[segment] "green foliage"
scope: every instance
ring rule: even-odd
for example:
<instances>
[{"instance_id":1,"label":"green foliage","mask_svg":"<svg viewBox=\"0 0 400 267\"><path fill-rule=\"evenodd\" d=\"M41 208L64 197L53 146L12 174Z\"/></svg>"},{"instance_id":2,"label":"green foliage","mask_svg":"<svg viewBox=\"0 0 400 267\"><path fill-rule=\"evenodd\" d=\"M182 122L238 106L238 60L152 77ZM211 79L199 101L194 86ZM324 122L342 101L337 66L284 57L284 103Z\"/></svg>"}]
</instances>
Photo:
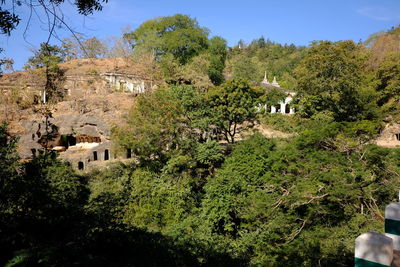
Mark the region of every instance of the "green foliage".
<instances>
[{"instance_id":1,"label":"green foliage","mask_svg":"<svg viewBox=\"0 0 400 267\"><path fill-rule=\"evenodd\" d=\"M281 90L274 88L273 89L265 91L264 96L263 94L260 98L261 103L268 106L269 107L278 105L280 102L284 102L286 97L287 97L286 93Z\"/></svg>"},{"instance_id":2,"label":"green foliage","mask_svg":"<svg viewBox=\"0 0 400 267\"><path fill-rule=\"evenodd\" d=\"M383 208L388 202L396 198L396 189L391 185L387 188L389 180L393 182L399 179L398 174L394 177L387 170L396 161L388 160L388 150L371 145L363 148L359 151L340 153L333 147L342 128L337 122L320 129L306 131L292 142L281 147L259 135L254 136L238 145L219 170L215 179L210 180L205 187L206 191L202 204L201 219L210 229L211 235L222 235L229 239L231 248L237 256L247 258L251 264L280 266L284 263L296 266L333 265L338 266L347 266L352 263L354 239L363 231L377 230L383 226L378 222ZM334 235L335 241L331 241Z\"/></svg>"},{"instance_id":3,"label":"green foliage","mask_svg":"<svg viewBox=\"0 0 400 267\"><path fill-rule=\"evenodd\" d=\"M210 66L208 72L209 77L213 84L218 86L219 85L224 81L223 71L225 66L225 62L227 55L227 42L222 37L216 36L212 38L211 37L208 50L210 54Z\"/></svg>"},{"instance_id":4,"label":"green foliage","mask_svg":"<svg viewBox=\"0 0 400 267\"><path fill-rule=\"evenodd\" d=\"M248 83L243 80L231 80L209 91L208 96L212 110L214 123L223 134L228 143L233 143L238 132L244 128L239 129L239 124L242 124L246 122L251 123L255 120L256 114L256 106L258 102L258 95L257 91L250 87Z\"/></svg>"},{"instance_id":5,"label":"green foliage","mask_svg":"<svg viewBox=\"0 0 400 267\"><path fill-rule=\"evenodd\" d=\"M360 46L351 41L342 41L334 43L327 41L314 42L296 70L296 75L298 79L298 89L300 93L300 113L302 116L309 117L321 111L329 111L333 113L335 120L340 121L352 121L360 119L370 119L374 117L374 113L376 109L374 99L375 94L368 85L362 67L365 63L367 59Z\"/></svg>"},{"instance_id":6,"label":"green foliage","mask_svg":"<svg viewBox=\"0 0 400 267\"><path fill-rule=\"evenodd\" d=\"M6 177L11 178L17 174L18 166L18 160L19 158L16 152L16 149L18 138L14 137L9 134L7 130L8 124L3 121L0 125L0 175L1 179L6 179ZM0 184L3 186L7 183L3 182Z\"/></svg>"},{"instance_id":7,"label":"green foliage","mask_svg":"<svg viewBox=\"0 0 400 267\"><path fill-rule=\"evenodd\" d=\"M303 131L309 127L311 123L313 122L308 119L302 118L299 116L290 116L284 115L277 113L273 114L269 113L264 113L259 116L260 123L270 126L275 129L283 132L294 133L298 133ZM325 122L327 121L326 119Z\"/></svg>"},{"instance_id":8,"label":"green foliage","mask_svg":"<svg viewBox=\"0 0 400 267\"><path fill-rule=\"evenodd\" d=\"M379 104L383 104L388 102L390 100L395 101L399 101L400 89L400 53L393 53L386 57L380 66L377 71L377 78L380 83L378 87L380 94Z\"/></svg>"},{"instance_id":9,"label":"green foliage","mask_svg":"<svg viewBox=\"0 0 400 267\"><path fill-rule=\"evenodd\" d=\"M109 165L105 170L95 170L83 177L74 172L70 165L57 160L56 155L47 151L26 162L20 162L16 152L17 139L8 133L6 124L0 125L0 246L2 253L0 265L13 266L238 266L349 266L353 264L354 240L362 232L382 230L383 209L390 201L396 201L400 176L400 150L379 147L370 142L378 136L383 126L376 107L377 99L384 110L396 111L398 79L397 56L389 57L373 72L364 68L367 59L365 49L351 42L316 42L307 50L290 45L282 46L261 38L227 51L225 40L217 36L208 40L207 31L187 16L177 15L148 21L135 31L126 35L137 52L150 51L154 53L170 83L181 83L139 95L125 122L113 130L113 138L120 149L132 149L134 160ZM254 125L258 103L275 105L286 96L279 91L271 90L263 95L258 87L252 88L247 81L234 79L225 83L222 73L227 59L226 77L238 75L257 83L266 66L274 75L282 75L286 87L296 85L291 72L304 56L297 70L300 113L294 116L283 116L279 114L257 114L260 121L282 131L294 133L290 139L268 139L258 133L238 142L237 133ZM50 59L40 64L50 70Z\"/></svg>"},{"instance_id":10,"label":"green foliage","mask_svg":"<svg viewBox=\"0 0 400 267\"><path fill-rule=\"evenodd\" d=\"M55 45L51 45L46 43L41 43L40 45L40 49L36 51L34 56L29 58L27 63L25 67L26 69L35 68L39 68L46 67L52 70L54 70L58 69L58 64L62 62L63 61L62 54L62 49L59 47Z\"/></svg>"},{"instance_id":11,"label":"green foliage","mask_svg":"<svg viewBox=\"0 0 400 267\"><path fill-rule=\"evenodd\" d=\"M142 161L146 161L152 158L156 158L163 162L168 158L167 154L171 153L178 148L183 137L182 134L185 129L182 116L182 106L179 105L179 101L173 98L172 91L166 88L157 90L153 93L140 95L137 99L136 103L132 108L127 119L127 127L121 128L116 128L114 135L118 138L114 139L118 142L120 147L131 148L134 154L140 156Z\"/></svg>"},{"instance_id":12,"label":"green foliage","mask_svg":"<svg viewBox=\"0 0 400 267\"><path fill-rule=\"evenodd\" d=\"M209 30L199 26L197 20L185 15L177 14L173 16L161 17L146 21L142 24L134 31L124 34L124 39L128 41L132 47L134 55L139 55L145 53L151 53L159 64L164 75L164 79L170 84L191 84L201 88L209 88L212 84L219 85L224 81L223 71L227 54L227 45L226 40L218 36L208 39Z\"/></svg>"},{"instance_id":13,"label":"green foliage","mask_svg":"<svg viewBox=\"0 0 400 267\"><path fill-rule=\"evenodd\" d=\"M16 14L12 13L8 10L3 10L0 6L0 27L1 31L0 32L1 34L5 34L9 36L12 30L14 30L19 23L20 21L20 19Z\"/></svg>"},{"instance_id":14,"label":"green foliage","mask_svg":"<svg viewBox=\"0 0 400 267\"><path fill-rule=\"evenodd\" d=\"M258 74L256 66L252 61L252 60L246 57L243 57L236 61L234 65L233 77L237 79L243 79L250 82L256 82L259 75Z\"/></svg>"},{"instance_id":15,"label":"green foliage","mask_svg":"<svg viewBox=\"0 0 400 267\"><path fill-rule=\"evenodd\" d=\"M62 50L60 47L47 44L48 43L41 43L40 49L35 52L35 56L29 58L27 64L23 67L28 70L31 69L36 69L40 68L44 77L44 85L41 89L43 93L50 102L56 102L60 100L64 97L65 92L62 84L65 79L64 75L64 71L57 65L63 61L62 54Z\"/></svg>"},{"instance_id":16,"label":"green foliage","mask_svg":"<svg viewBox=\"0 0 400 267\"><path fill-rule=\"evenodd\" d=\"M224 82L223 69L224 71L224 63L220 58L213 56L212 56L210 60L210 66L208 71L208 75L213 84L218 86Z\"/></svg>"},{"instance_id":17,"label":"green foliage","mask_svg":"<svg viewBox=\"0 0 400 267\"><path fill-rule=\"evenodd\" d=\"M302 56L305 47L297 47L294 45L283 45L275 43L262 37L254 40L248 45L242 44L240 49L236 46L231 49L228 54L226 73L231 76L247 79L253 83L257 83L261 82L264 72L268 71L268 79L272 80L275 75L278 79L280 84L283 88L291 89L295 87L296 81L293 76L293 70L298 64Z\"/></svg>"},{"instance_id":18,"label":"green foliage","mask_svg":"<svg viewBox=\"0 0 400 267\"><path fill-rule=\"evenodd\" d=\"M191 196L191 187L188 179L172 179L167 176L161 176L147 171L137 170L132 175L130 187L131 189L127 202L124 209L124 220L127 224L153 231L159 231L168 225L172 225L181 221L192 208L194 201Z\"/></svg>"},{"instance_id":19,"label":"green foliage","mask_svg":"<svg viewBox=\"0 0 400 267\"><path fill-rule=\"evenodd\" d=\"M252 191L252 185L257 184L258 177L262 175L263 169L267 163L268 155L274 148L275 144L259 135L255 135L245 142L238 145L234 150L232 154L223 165L216 178L209 181L205 188L206 192L205 198L203 202L203 215L206 222L210 224L214 231L221 234L228 234L232 236L236 236L240 222L238 220L238 214L243 213L244 203L237 203L242 200L234 197L238 195L245 196L247 191Z\"/></svg>"},{"instance_id":20,"label":"green foliage","mask_svg":"<svg viewBox=\"0 0 400 267\"><path fill-rule=\"evenodd\" d=\"M181 84L190 84L200 89L207 89L211 87L212 83L209 76L209 71L211 66L210 57L209 55L204 53L197 56L193 57L191 61L185 65L179 66L178 65L172 66L174 68L171 73L175 76L171 77L168 77L170 84L177 82ZM173 65L173 62L167 62L168 66Z\"/></svg>"},{"instance_id":21,"label":"green foliage","mask_svg":"<svg viewBox=\"0 0 400 267\"><path fill-rule=\"evenodd\" d=\"M179 63L184 64L188 62L192 57L197 55L202 51L207 48L208 42L208 30L199 26L197 21L185 15L177 14L176 15L167 17L161 17L149 20L140 25L135 31L124 35L125 39L129 41L135 52L146 51L153 53L159 60L166 54L172 54Z\"/></svg>"},{"instance_id":22,"label":"green foliage","mask_svg":"<svg viewBox=\"0 0 400 267\"><path fill-rule=\"evenodd\" d=\"M178 155L190 155L194 156L196 148L196 141L203 143L208 140L216 140L222 132L228 141L233 143L235 135L239 132L238 125L244 122L250 122L255 119L255 107L258 94L245 83L240 81L229 82L218 89L209 91L208 96L191 86L172 86L157 90L153 93L143 94L138 97L137 102L132 108L125 127L119 127L114 129L114 139L120 147L132 149L134 154L143 162L155 159L165 164L171 157Z\"/></svg>"},{"instance_id":23,"label":"green foliage","mask_svg":"<svg viewBox=\"0 0 400 267\"><path fill-rule=\"evenodd\" d=\"M206 141L208 142L198 144L197 148L196 149L196 153L195 158L199 163L210 166L213 166L223 161L224 157L221 145L217 142L213 140L211 141Z\"/></svg>"},{"instance_id":24,"label":"green foliage","mask_svg":"<svg viewBox=\"0 0 400 267\"><path fill-rule=\"evenodd\" d=\"M31 161L21 166L18 173L1 176L2 182L1 194L2 198L0 213L1 220L0 229L2 236L0 240L0 245L3 249L2 260L13 259L8 262L11 266L20 261L29 266L41 260L44 264L58 259L63 260L66 255L58 255L58 251L74 239L78 231L79 222L78 218L82 216L81 212L87 196L87 191L82 178L76 175L69 165L58 161L53 154L45 153L36 157ZM13 253L24 248L25 250L20 253ZM7 248L3 247L7 244ZM49 247L52 247L50 252Z\"/></svg>"}]
</instances>

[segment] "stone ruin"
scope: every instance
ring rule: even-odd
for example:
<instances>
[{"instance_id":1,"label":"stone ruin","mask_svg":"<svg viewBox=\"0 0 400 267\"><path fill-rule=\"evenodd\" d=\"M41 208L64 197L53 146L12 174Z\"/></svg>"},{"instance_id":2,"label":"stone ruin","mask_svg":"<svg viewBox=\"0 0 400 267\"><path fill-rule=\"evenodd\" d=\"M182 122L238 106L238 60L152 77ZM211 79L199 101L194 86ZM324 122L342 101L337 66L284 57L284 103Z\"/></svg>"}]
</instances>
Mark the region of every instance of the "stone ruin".
<instances>
[{"instance_id":1,"label":"stone ruin","mask_svg":"<svg viewBox=\"0 0 400 267\"><path fill-rule=\"evenodd\" d=\"M388 124L383 130L381 134L376 140L376 144L380 146L385 147L391 148L398 147L400 146L400 124L396 123L392 123L394 124Z\"/></svg>"},{"instance_id":2,"label":"stone ruin","mask_svg":"<svg viewBox=\"0 0 400 267\"><path fill-rule=\"evenodd\" d=\"M106 72L99 75L107 80L112 88L117 91L126 92L137 94L143 93L146 91L153 90L155 86L152 82L139 77L136 75L127 73L119 72Z\"/></svg>"},{"instance_id":3,"label":"stone ruin","mask_svg":"<svg viewBox=\"0 0 400 267\"><path fill-rule=\"evenodd\" d=\"M79 170L86 170L103 164L107 161L112 160L117 158L113 150L112 143L110 139L110 129L106 122L96 116L80 115L70 114L56 117L49 120L52 125L61 125L53 131L50 136L46 136L45 126L43 122L31 121L27 121L22 125L25 129L25 133L21 135L19 143L19 152L22 158L29 158L39 151L45 149L52 150L59 153L59 158L70 162L73 167ZM133 157L130 148L121 159Z\"/></svg>"}]
</instances>

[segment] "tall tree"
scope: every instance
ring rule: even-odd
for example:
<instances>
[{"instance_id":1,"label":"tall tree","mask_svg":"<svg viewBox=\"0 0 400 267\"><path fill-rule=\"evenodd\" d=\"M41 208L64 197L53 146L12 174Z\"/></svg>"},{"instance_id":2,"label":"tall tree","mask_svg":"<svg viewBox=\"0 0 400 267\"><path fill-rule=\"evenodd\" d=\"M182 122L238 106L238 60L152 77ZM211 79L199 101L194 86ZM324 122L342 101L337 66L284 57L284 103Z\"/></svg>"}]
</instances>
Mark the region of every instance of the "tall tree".
<instances>
[{"instance_id":1,"label":"tall tree","mask_svg":"<svg viewBox=\"0 0 400 267\"><path fill-rule=\"evenodd\" d=\"M208 96L213 113L214 123L224 136L228 143L234 143L236 137L239 132L248 127L243 123L250 123L254 122L256 114L256 107L259 95L257 91L250 87L246 81L238 79L226 82L220 86L210 90Z\"/></svg>"},{"instance_id":2,"label":"tall tree","mask_svg":"<svg viewBox=\"0 0 400 267\"><path fill-rule=\"evenodd\" d=\"M86 57L91 58L93 58L104 57L104 56L107 52L107 48L105 44L95 37L91 37L93 38L86 39L83 43Z\"/></svg>"},{"instance_id":3,"label":"tall tree","mask_svg":"<svg viewBox=\"0 0 400 267\"><path fill-rule=\"evenodd\" d=\"M400 53L400 26L395 27L390 30L386 32L381 32L373 34L369 37L365 44L371 52L371 56L368 62L367 67L370 69L377 69L387 56L394 53Z\"/></svg>"},{"instance_id":4,"label":"tall tree","mask_svg":"<svg viewBox=\"0 0 400 267\"><path fill-rule=\"evenodd\" d=\"M55 102L63 98L64 94L64 90L61 85L65 78L64 75L64 71L59 67L59 63L63 62L62 54L62 50L60 47L47 44L48 43L41 43L40 49L36 51L34 56L29 58L27 63L25 66L26 69L41 69L44 73L45 83L42 90L42 101L46 104L47 100Z\"/></svg>"},{"instance_id":5,"label":"tall tree","mask_svg":"<svg viewBox=\"0 0 400 267\"><path fill-rule=\"evenodd\" d=\"M223 71L225 66L225 62L227 55L227 44L226 40L221 37L217 36L211 38L209 48L208 48L210 56L210 64L208 72L208 75L210 79L214 85L220 85L224 80Z\"/></svg>"},{"instance_id":6,"label":"tall tree","mask_svg":"<svg viewBox=\"0 0 400 267\"><path fill-rule=\"evenodd\" d=\"M12 2L8 9L7 7L4 9L0 6L0 33L10 35L12 30L13 30L17 27L21 20L18 10L22 7L22 3L18 1L9 1L5 0L6 1L1 1L1 5L6 5L10 2ZM108 0L78 0L74 2L74 4L80 14L87 15L91 14L95 11L98 11L103 9L102 3L108 2ZM40 7L46 10L51 6L55 7L59 5L66 0L47 0L45 1L31 1L29 7L36 10L36 8Z\"/></svg>"},{"instance_id":7,"label":"tall tree","mask_svg":"<svg viewBox=\"0 0 400 267\"><path fill-rule=\"evenodd\" d=\"M249 82L258 82L259 73L257 71L257 67L255 63L249 58L244 56L240 56L234 64L233 69L233 77L236 79L243 79L248 81Z\"/></svg>"},{"instance_id":8,"label":"tall tree","mask_svg":"<svg viewBox=\"0 0 400 267\"><path fill-rule=\"evenodd\" d=\"M135 52L145 51L152 52L158 60L166 54L172 54L176 60L183 64L187 63L192 57L197 55L202 51L207 48L208 42L208 30L199 26L197 20L181 14L175 14L177 15L166 17L161 17L149 20L143 23L134 31L130 33L127 33L123 36L129 41Z\"/></svg>"},{"instance_id":9,"label":"tall tree","mask_svg":"<svg viewBox=\"0 0 400 267\"><path fill-rule=\"evenodd\" d=\"M380 83L377 90L381 93L379 104L383 104L389 101L389 100L393 100L397 102L400 100L400 52L394 53L388 55L383 61L377 70L377 77Z\"/></svg>"},{"instance_id":10,"label":"tall tree","mask_svg":"<svg viewBox=\"0 0 400 267\"><path fill-rule=\"evenodd\" d=\"M367 80L362 68L367 59L365 54L361 45L357 45L352 41L342 41L338 42L320 41L312 44L305 56L296 70L299 92L302 98L303 109L300 109L303 115L307 116L311 116L323 110L331 112L336 120L341 121L351 121L371 118L374 109L373 102L374 93L368 85Z\"/></svg>"}]
</instances>

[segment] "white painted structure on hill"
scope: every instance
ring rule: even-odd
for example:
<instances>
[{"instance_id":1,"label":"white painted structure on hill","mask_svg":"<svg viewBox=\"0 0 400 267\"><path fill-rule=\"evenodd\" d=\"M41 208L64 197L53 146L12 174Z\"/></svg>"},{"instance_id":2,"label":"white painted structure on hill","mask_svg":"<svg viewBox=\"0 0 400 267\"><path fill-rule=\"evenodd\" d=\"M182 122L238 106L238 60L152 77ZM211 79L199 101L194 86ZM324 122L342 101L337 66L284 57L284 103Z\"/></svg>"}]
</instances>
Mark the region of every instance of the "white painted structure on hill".
<instances>
[{"instance_id":1,"label":"white painted structure on hill","mask_svg":"<svg viewBox=\"0 0 400 267\"><path fill-rule=\"evenodd\" d=\"M120 90L124 92L139 93L143 93L146 89L146 85L144 80L139 78L134 75L130 74L113 72L105 72L107 73L102 73L101 76L105 78L110 84L116 88L116 90ZM152 87L152 85L149 86Z\"/></svg>"},{"instance_id":2,"label":"white painted structure on hill","mask_svg":"<svg viewBox=\"0 0 400 267\"><path fill-rule=\"evenodd\" d=\"M275 89L282 91L286 94L286 96L285 100L280 102L277 106L272 106L268 107L267 105L264 105L265 110L266 110L271 113L293 114L295 113L295 109L289 105L292 102L293 98L296 93L292 91L282 88L276 80L275 76L271 84L267 78L267 73L265 72L264 78L260 85L268 90Z\"/></svg>"}]
</instances>

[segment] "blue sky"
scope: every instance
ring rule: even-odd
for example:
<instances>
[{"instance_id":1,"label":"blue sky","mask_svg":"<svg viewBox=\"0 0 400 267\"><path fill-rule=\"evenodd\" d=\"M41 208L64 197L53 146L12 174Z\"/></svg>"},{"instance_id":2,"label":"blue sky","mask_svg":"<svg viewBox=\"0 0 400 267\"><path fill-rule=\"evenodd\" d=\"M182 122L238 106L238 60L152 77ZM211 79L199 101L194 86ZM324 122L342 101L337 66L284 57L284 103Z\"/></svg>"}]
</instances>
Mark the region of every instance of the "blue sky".
<instances>
[{"instance_id":1,"label":"blue sky","mask_svg":"<svg viewBox=\"0 0 400 267\"><path fill-rule=\"evenodd\" d=\"M198 20L201 26L209 28L212 35L219 35L225 38L232 47L241 39L248 42L261 36L280 43L293 43L297 45L307 45L314 40L330 40L334 41L351 39L355 41L366 40L370 34L387 29L400 24L400 0L263 0L232 1L222 0L185 1L181 0L164 1L160 0L109 0L102 11L87 17L80 16L69 4L61 5L67 23L75 30L84 34L88 37L95 36L99 38L106 38L110 36L120 36L122 28L129 24L133 30L146 20L159 16L167 16L179 13L186 14ZM27 19L29 12L23 8L18 10L22 20L17 30L9 37L1 36L0 44L5 50L3 56L13 58L15 62L14 69L20 69L32 53L30 49L47 40L48 30L35 15L25 33ZM71 36L68 32L58 28L60 38ZM51 43L58 43L53 38ZM43 19L43 13L38 15Z\"/></svg>"}]
</instances>

